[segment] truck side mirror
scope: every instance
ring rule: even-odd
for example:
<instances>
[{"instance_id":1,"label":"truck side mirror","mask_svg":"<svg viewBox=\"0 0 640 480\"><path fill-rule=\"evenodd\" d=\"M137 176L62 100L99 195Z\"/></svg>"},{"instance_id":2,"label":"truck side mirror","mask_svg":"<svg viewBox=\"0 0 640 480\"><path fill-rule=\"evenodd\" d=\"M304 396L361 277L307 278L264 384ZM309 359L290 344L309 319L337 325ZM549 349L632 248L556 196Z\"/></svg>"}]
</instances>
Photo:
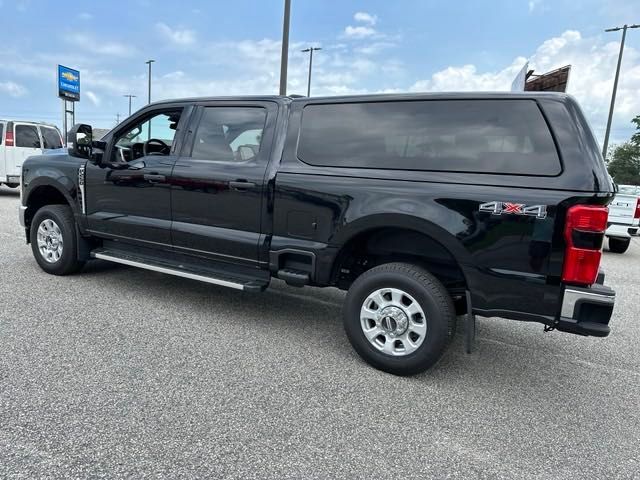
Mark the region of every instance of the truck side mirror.
<instances>
[{"instance_id":1,"label":"truck side mirror","mask_svg":"<svg viewBox=\"0 0 640 480\"><path fill-rule=\"evenodd\" d=\"M67 147L69 155L80 158L90 159L92 154L92 145L93 139L91 126L86 124L76 124L69 130L67 137Z\"/></svg>"}]
</instances>

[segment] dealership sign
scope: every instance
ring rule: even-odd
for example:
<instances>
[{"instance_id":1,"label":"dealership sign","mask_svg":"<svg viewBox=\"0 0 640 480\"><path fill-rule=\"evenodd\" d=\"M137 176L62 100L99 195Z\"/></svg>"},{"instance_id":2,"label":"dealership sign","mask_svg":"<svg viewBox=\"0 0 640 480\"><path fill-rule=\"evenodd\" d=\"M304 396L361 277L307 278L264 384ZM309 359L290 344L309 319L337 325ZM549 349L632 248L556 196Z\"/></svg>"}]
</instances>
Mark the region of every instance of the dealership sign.
<instances>
[{"instance_id":1,"label":"dealership sign","mask_svg":"<svg viewBox=\"0 0 640 480\"><path fill-rule=\"evenodd\" d=\"M80 72L58 64L58 96L63 99L69 101L80 101Z\"/></svg>"}]
</instances>

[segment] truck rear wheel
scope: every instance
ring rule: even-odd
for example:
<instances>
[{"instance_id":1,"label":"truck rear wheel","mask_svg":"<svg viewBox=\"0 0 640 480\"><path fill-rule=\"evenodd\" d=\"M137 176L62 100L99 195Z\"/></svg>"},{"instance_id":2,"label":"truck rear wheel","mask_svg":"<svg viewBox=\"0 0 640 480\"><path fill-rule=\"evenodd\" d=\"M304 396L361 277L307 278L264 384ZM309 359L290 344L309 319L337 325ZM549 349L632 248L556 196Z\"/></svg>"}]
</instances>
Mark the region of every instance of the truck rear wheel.
<instances>
[{"instance_id":1,"label":"truck rear wheel","mask_svg":"<svg viewBox=\"0 0 640 480\"><path fill-rule=\"evenodd\" d=\"M343 312L344 327L352 346L363 359L376 368L397 375L412 375L423 371L436 364L443 354L454 332L456 318L454 305L445 287L427 271L417 266L405 263L388 263L369 270L355 280L348 292Z\"/></svg>"},{"instance_id":2,"label":"truck rear wheel","mask_svg":"<svg viewBox=\"0 0 640 480\"><path fill-rule=\"evenodd\" d=\"M614 253L622 254L622 253L626 252L630 244L631 238L621 238L609 237L609 250Z\"/></svg>"},{"instance_id":3,"label":"truck rear wheel","mask_svg":"<svg viewBox=\"0 0 640 480\"><path fill-rule=\"evenodd\" d=\"M77 259L77 240L75 222L71 208L65 205L48 205L37 211L31 223L30 234L30 240L34 257L41 268L48 273L56 275L67 275L77 271L85 264Z\"/></svg>"}]
</instances>

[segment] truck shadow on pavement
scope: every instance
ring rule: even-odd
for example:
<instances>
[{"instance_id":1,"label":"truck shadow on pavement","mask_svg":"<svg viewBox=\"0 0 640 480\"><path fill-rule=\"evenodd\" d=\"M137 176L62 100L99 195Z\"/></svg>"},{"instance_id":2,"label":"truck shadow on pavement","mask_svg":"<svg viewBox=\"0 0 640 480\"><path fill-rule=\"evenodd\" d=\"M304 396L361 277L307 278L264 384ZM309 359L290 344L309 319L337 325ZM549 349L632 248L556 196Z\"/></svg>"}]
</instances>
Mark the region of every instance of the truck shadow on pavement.
<instances>
[{"instance_id":1,"label":"truck shadow on pavement","mask_svg":"<svg viewBox=\"0 0 640 480\"><path fill-rule=\"evenodd\" d=\"M294 288L278 280L272 281L270 288L262 294L247 293L162 274L101 261L91 261L79 276L104 284L112 285L116 295L120 284L124 290L135 284L136 296L153 305L153 309L174 309L204 329L216 329L223 316L224 328L257 330L268 329L267 335L280 335L288 337L288 343L302 346L329 367L333 364L338 368L346 362L356 371L372 375L392 376L372 369L353 351L343 331L341 310L345 292L330 288ZM571 338L563 334L543 334L542 325L499 319L482 319L478 320L477 335L473 354L464 353L464 325L459 318L456 333L449 348L436 366L423 374L411 377L410 382L447 383L473 378L481 382L493 382L497 377L511 385L530 383L537 377L543 382L547 382L544 372L557 367L559 358L566 365L575 381L584 381L594 374L591 368L571 359L571 353L563 349ZM590 347L586 344L577 349L588 351ZM576 337L573 343L585 340ZM218 315L215 319L212 312Z\"/></svg>"}]
</instances>

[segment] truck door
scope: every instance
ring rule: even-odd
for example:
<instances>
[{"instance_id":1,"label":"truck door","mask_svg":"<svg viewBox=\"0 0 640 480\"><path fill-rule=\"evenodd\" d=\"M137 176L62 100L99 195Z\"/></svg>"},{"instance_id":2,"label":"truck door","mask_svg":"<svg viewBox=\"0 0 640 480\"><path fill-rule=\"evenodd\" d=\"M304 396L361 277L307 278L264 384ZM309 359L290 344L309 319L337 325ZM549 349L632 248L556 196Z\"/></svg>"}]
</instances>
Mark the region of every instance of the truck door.
<instances>
[{"instance_id":1,"label":"truck door","mask_svg":"<svg viewBox=\"0 0 640 480\"><path fill-rule=\"evenodd\" d=\"M169 181L172 169L176 159L175 152L179 150L182 122L186 121L183 105L165 105L146 110L123 124L109 139L102 159L99 164L88 162L86 168L86 209L88 229L99 236L147 246L170 246L171 207Z\"/></svg>"},{"instance_id":2,"label":"truck door","mask_svg":"<svg viewBox=\"0 0 640 480\"><path fill-rule=\"evenodd\" d=\"M265 208L265 174L269 160L277 113L277 104L272 102L216 102L203 104L199 106L181 157L176 162L171 179L172 191L172 239L174 247L183 253L202 255L215 259L236 262L250 265L258 262L258 247L261 234L261 222Z\"/></svg>"},{"instance_id":3,"label":"truck door","mask_svg":"<svg viewBox=\"0 0 640 480\"><path fill-rule=\"evenodd\" d=\"M25 123L13 122L13 130L14 146L8 149L5 163L6 167L6 176L20 176L22 164L26 158L34 155L38 155L42 153L42 144L37 125Z\"/></svg>"}]
</instances>

